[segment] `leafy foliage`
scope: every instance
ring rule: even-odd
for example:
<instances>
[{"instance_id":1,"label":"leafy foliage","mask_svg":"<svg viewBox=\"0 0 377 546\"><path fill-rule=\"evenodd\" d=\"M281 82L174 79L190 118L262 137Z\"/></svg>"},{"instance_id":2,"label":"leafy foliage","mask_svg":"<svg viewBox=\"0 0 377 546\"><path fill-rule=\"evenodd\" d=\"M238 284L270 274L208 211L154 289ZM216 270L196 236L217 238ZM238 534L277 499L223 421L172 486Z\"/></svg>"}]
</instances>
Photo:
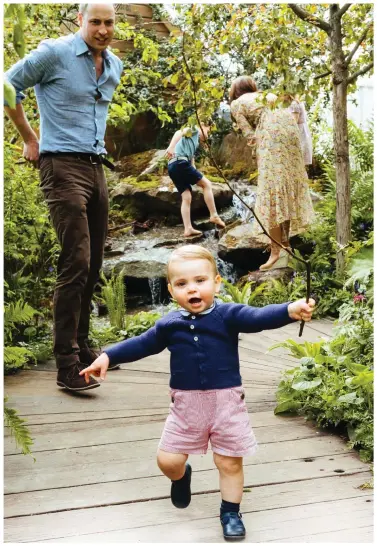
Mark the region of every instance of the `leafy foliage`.
<instances>
[{"instance_id":1,"label":"leafy foliage","mask_svg":"<svg viewBox=\"0 0 377 546\"><path fill-rule=\"evenodd\" d=\"M161 314L157 312L140 312L134 315L128 315L126 323L126 336L129 337L137 336L150 329L161 316Z\"/></svg>"},{"instance_id":2,"label":"leafy foliage","mask_svg":"<svg viewBox=\"0 0 377 546\"><path fill-rule=\"evenodd\" d=\"M16 410L7 406L6 404L8 399L6 396L4 399L4 425L10 429L11 434L14 438L17 446L21 448L23 455L31 454L30 447L34 444L30 434L29 430L25 424L26 422L25 420L20 418Z\"/></svg>"},{"instance_id":3,"label":"leafy foliage","mask_svg":"<svg viewBox=\"0 0 377 546\"><path fill-rule=\"evenodd\" d=\"M111 326L117 331L123 330L125 326L126 306L126 299L125 301L126 290L124 280L124 271L122 270L117 276L113 270L110 280L108 280L102 272L101 277L103 284L101 290L101 294L104 302L108 310Z\"/></svg>"},{"instance_id":4,"label":"leafy foliage","mask_svg":"<svg viewBox=\"0 0 377 546\"><path fill-rule=\"evenodd\" d=\"M314 421L320 426L333 427L348 434L350 446L359 448L362 460L372 460L373 455L373 315L371 310L364 302L341 305L338 327L332 340L300 344L291 339L273 346L270 350L280 347L287 349L291 355L299 360L298 366L285 372L278 388L276 413L292 412L301 414Z\"/></svg>"},{"instance_id":5,"label":"leafy foliage","mask_svg":"<svg viewBox=\"0 0 377 546\"><path fill-rule=\"evenodd\" d=\"M28 348L17 345L14 345L13 339L18 330L20 325L28 324L38 312L26 303L20 300L16 302L5 304L4 315L4 372L6 373L24 367L28 360L34 360L34 355Z\"/></svg>"}]
</instances>

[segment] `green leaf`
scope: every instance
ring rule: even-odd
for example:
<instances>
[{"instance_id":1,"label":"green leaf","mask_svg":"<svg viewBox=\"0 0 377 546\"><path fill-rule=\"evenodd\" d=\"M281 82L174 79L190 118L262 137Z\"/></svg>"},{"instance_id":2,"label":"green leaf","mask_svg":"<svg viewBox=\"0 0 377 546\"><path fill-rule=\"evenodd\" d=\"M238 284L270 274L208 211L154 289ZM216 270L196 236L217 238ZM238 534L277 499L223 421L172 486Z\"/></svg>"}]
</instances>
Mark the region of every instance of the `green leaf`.
<instances>
[{"instance_id":1,"label":"green leaf","mask_svg":"<svg viewBox=\"0 0 377 546\"><path fill-rule=\"evenodd\" d=\"M4 97L7 103L11 109L17 108L16 107L16 92L14 87L11 83L6 80L4 80Z\"/></svg>"},{"instance_id":2,"label":"green leaf","mask_svg":"<svg viewBox=\"0 0 377 546\"><path fill-rule=\"evenodd\" d=\"M301 403L299 401L291 400L287 400L280 403L276 406L274 410L274 414L277 414L287 412L297 412L297 410L301 407Z\"/></svg>"},{"instance_id":3,"label":"green leaf","mask_svg":"<svg viewBox=\"0 0 377 546\"><path fill-rule=\"evenodd\" d=\"M299 391L308 390L314 388L318 386L322 383L322 378L318 378L311 381L303 380L296 380L296 381L292 383L292 388L295 390Z\"/></svg>"}]
</instances>

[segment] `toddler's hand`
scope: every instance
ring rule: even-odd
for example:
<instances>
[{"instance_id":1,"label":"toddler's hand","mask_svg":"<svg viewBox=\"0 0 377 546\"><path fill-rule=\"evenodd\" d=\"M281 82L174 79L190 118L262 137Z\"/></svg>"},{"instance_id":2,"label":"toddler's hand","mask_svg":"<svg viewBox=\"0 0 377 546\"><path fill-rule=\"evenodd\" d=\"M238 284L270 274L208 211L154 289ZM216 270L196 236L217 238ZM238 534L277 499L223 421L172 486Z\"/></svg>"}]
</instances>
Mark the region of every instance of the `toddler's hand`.
<instances>
[{"instance_id":1,"label":"toddler's hand","mask_svg":"<svg viewBox=\"0 0 377 546\"><path fill-rule=\"evenodd\" d=\"M172 149L168 148L165 153L165 157L166 155L170 160L174 155L174 149Z\"/></svg>"},{"instance_id":2,"label":"toddler's hand","mask_svg":"<svg viewBox=\"0 0 377 546\"><path fill-rule=\"evenodd\" d=\"M305 298L297 301L293 302L288 305L288 313L291 318L297 320L303 320L306 322L311 320L312 315L315 305L314 299L309 299L309 302L307 304Z\"/></svg>"},{"instance_id":3,"label":"toddler's hand","mask_svg":"<svg viewBox=\"0 0 377 546\"><path fill-rule=\"evenodd\" d=\"M91 365L79 372L80 377L85 374L85 379L86 383L89 383L89 375L93 375L100 378L101 380L105 380L107 370L110 362L109 358L106 353L102 353Z\"/></svg>"}]
</instances>

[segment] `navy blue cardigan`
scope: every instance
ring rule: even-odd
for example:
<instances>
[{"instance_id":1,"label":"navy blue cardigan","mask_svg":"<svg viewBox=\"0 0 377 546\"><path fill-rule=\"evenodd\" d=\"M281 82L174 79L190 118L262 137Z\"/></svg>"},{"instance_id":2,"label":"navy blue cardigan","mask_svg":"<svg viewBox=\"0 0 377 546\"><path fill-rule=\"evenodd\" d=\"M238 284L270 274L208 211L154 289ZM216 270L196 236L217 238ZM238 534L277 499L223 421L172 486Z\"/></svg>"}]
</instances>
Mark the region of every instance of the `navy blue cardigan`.
<instances>
[{"instance_id":1,"label":"navy blue cardigan","mask_svg":"<svg viewBox=\"0 0 377 546\"><path fill-rule=\"evenodd\" d=\"M153 327L141 335L121 342L105 350L112 364L132 362L160 352L167 348L171 352L170 365L171 377L170 388L182 390L203 390L229 388L241 385L238 350L238 334L242 332L249 333L281 327L296 321L288 316L288 303L268 305L261 309L241 304L225 303L216 303L213 310L206 314L189 314L185 316L179 311L172 311L157 321Z\"/></svg>"}]
</instances>

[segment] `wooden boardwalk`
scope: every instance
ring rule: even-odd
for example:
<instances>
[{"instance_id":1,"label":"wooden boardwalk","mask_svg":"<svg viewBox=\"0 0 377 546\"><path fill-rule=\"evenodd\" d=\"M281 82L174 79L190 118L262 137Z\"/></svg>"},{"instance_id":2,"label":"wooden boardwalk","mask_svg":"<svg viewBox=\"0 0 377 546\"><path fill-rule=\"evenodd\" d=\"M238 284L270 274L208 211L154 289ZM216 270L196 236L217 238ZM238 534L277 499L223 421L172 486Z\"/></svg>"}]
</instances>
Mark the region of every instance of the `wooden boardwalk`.
<instances>
[{"instance_id":1,"label":"wooden boardwalk","mask_svg":"<svg viewBox=\"0 0 377 546\"><path fill-rule=\"evenodd\" d=\"M191 505L183 511L172 507L169 495L170 483L160 472L155 461L156 449L168 410L169 352L165 352L122 367L119 371L109 372L107 381L98 389L77 396L60 390L55 385L56 372L52 365L6 377L4 389L11 403L28 422L34 440L33 453L37 461L19 454L7 432L5 438L5 469L4 542L73 543L204 543L223 542L218 516L220 499L217 474L210 451L204 456L191 456L193 472ZM240 345L241 368L248 406L259 445L256 456L245 459L245 491L241 509L247 532L246 542L356 543L373 541L373 507L371 490L359 488L372 478L369 465L361 462L357 454L347 449L344 441L336 436L319 431L301 418L274 416L275 394L281 371L298 363L280 350L265 354L274 342L289 338L312 341L331 334L331 322L322 320L306 325L303 337L298 339L298 324L259 334L242 334Z\"/></svg>"}]
</instances>

